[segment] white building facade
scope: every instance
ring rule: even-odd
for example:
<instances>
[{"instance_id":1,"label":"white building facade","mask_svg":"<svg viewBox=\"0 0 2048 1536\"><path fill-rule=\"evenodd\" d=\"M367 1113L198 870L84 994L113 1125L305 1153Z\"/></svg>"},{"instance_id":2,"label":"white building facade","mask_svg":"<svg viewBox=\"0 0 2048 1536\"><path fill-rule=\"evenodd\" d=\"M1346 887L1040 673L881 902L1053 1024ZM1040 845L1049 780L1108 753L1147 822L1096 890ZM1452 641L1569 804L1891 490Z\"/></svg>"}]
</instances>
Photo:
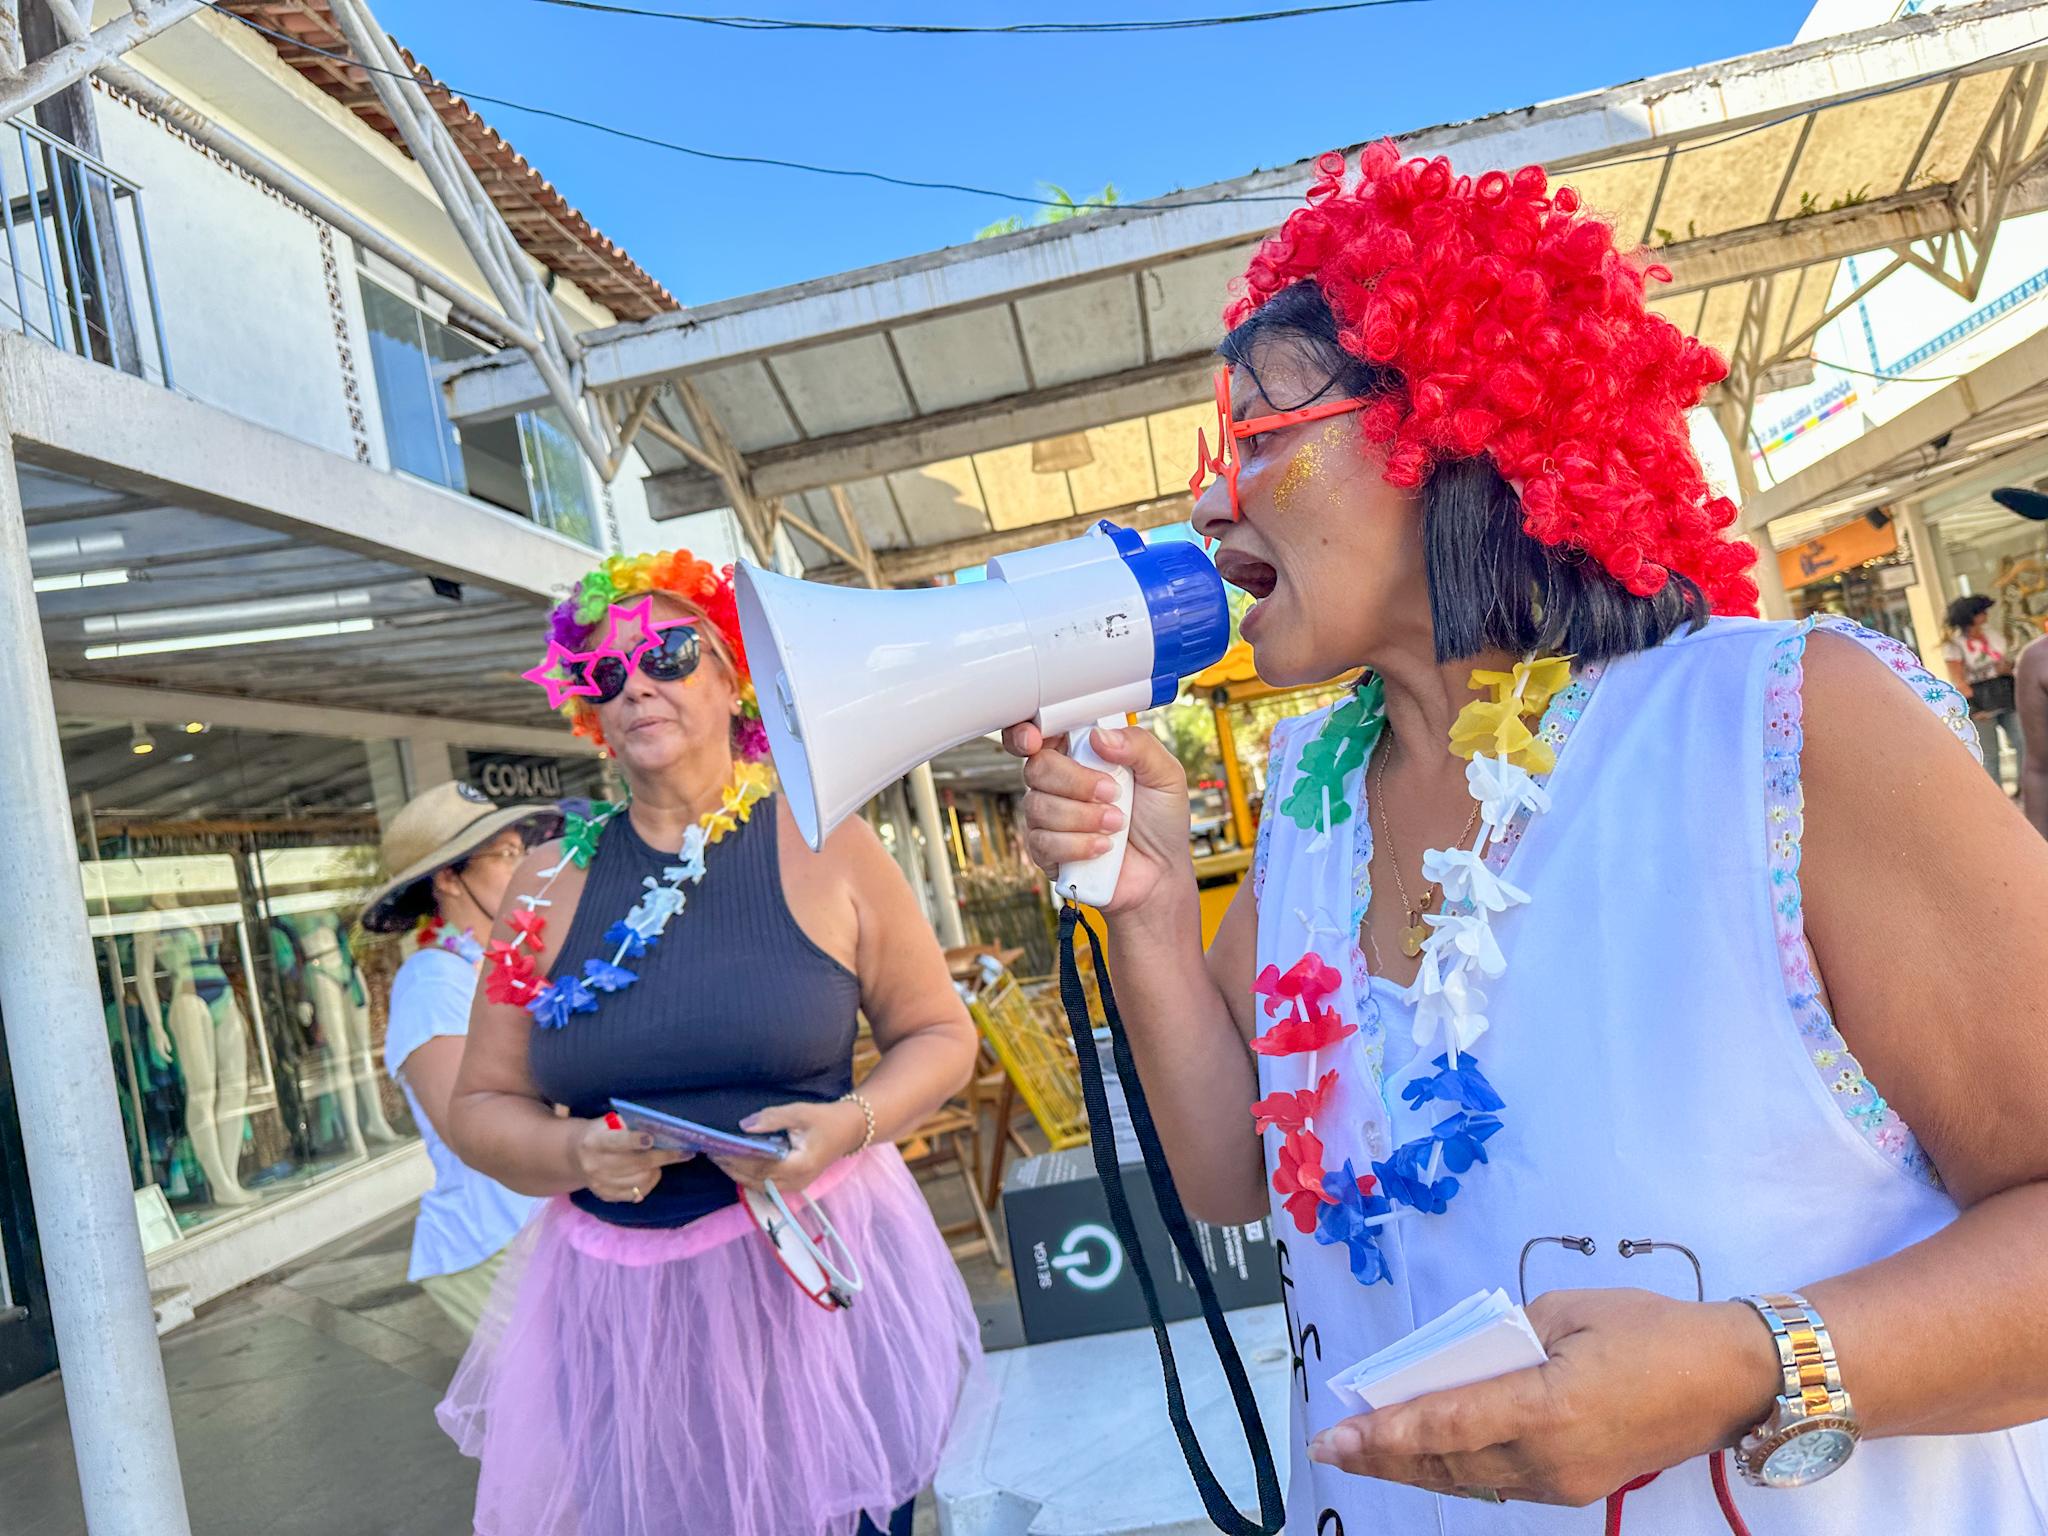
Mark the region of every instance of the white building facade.
<instances>
[{"instance_id":1,"label":"white building facade","mask_svg":"<svg viewBox=\"0 0 2048 1536\"><path fill-rule=\"evenodd\" d=\"M360 104L336 99L314 53L325 5L313 0L303 48L204 10L124 59L157 93L150 102L102 80L0 127L0 525L19 520L28 571L8 570L7 594L34 586L33 627L47 670L84 890L42 893L84 907L99 975L106 1058L81 1079L112 1084L160 1323L416 1198L430 1174L402 1101L380 1070L385 981L402 952L367 945L349 928L384 822L415 792L452 777L502 801L601 794L601 769L523 683L548 605L604 554L690 539L714 559L738 548L722 512L656 533L634 453L606 486L551 405L453 429L435 370L497 349L487 289L422 170ZM473 117L457 136L576 331L654 314L673 301ZM0 1391L56 1363L43 1253L64 1237L36 1224L16 1102L0 1049ZM278 174L256 176L201 138L225 130ZM0 1047L26 1028L0 1019Z\"/></svg>"}]
</instances>

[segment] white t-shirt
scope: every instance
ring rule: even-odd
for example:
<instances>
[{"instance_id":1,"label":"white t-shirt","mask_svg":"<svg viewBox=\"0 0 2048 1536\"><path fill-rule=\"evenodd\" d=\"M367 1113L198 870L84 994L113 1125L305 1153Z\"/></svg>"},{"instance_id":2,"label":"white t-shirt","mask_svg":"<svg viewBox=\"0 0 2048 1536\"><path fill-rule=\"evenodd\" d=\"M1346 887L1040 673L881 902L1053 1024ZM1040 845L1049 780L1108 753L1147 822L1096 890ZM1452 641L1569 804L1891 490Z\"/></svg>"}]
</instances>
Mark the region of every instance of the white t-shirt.
<instances>
[{"instance_id":1,"label":"white t-shirt","mask_svg":"<svg viewBox=\"0 0 2048 1536\"><path fill-rule=\"evenodd\" d=\"M444 948L418 948L400 967L393 981L385 1053L386 1069L403 1089L435 1171L435 1184L421 1199L407 1279L456 1273L482 1263L505 1247L542 1202L517 1194L464 1164L437 1134L400 1072L414 1050L437 1036L466 1036L478 964Z\"/></svg>"}]
</instances>

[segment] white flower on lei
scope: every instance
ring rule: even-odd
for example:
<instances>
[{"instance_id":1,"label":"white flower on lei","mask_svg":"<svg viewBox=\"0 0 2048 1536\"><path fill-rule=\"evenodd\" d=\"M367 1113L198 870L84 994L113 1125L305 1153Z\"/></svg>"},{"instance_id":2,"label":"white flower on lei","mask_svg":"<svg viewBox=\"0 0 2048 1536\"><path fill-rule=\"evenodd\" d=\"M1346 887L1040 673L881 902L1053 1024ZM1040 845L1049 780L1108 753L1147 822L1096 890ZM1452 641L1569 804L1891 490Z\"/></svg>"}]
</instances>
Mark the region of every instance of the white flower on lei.
<instances>
[{"instance_id":1,"label":"white flower on lei","mask_svg":"<svg viewBox=\"0 0 2048 1536\"><path fill-rule=\"evenodd\" d=\"M1506 969L1506 959L1484 913L1439 913L1425 915L1424 922L1435 930L1425 944L1425 951L1432 949L1439 951L1446 976L1452 968L1472 968L1488 979L1498 979Z\"/></svg>"},{"instance_id":2,"label":"white flower on lei","mask_svg":"<svg viewBox=\"0 0 2048 1536\"><path fill-rule=\"evenodd\" d=\"M1538 814L1549 809L1550 799L1546 789L1525 769L1505 759L1480 754L1474 757L1467 766L1468 791L1480 806L1482 820L1494 831L1503 830L1525 805Z\"/></svg>"},{"instance_id":3,"label":"white flower on lei","mask_svg":"<svg viewBox=\"0 0 2048 1536\"><path fill-rule=\"evenodd\" d=\"M1414 1007L1414 1038L1419 1048L1426 1049L1439 1038L1462 1053L1490 1027L1485 1015L1486 993L1471 980L1463 959L1447 967L1435 968L1427 958L1408 996Z\"/></svg>"},{"instance_id":4,"label":"white flower on lei","mask_svg":"<svg viewBox=\"0 0 2048 1536\"><path fill-rule=\"evenodd\" d=\"M680 863L663 870L671 881L678 884L685 880L694 883L701 881L705 874L706 835L701 825L691 825L684 833L678 858Z\"/></svg>"},{"instance_id":5,"label":"white flower on lei","mask_svg":"<svg viewBox=\"0 0 2048 1536\"><path fill-rule=\"evenodd\" d=\"M648 877L642 882L648 892L623 920L626 926L645 940L652 941L661 935L671 918L684 907L686 897L681 890Z\"/></svg>"},{"instance_id":6,"label":"white flower on lei","mask_svg":"<svg viewBox=\"0 0 2048 1536\"><path fill-rule=\"evenodd\" d=\"M1423 878L1441 886L1446 904L1459 903L1469 905L1475 912L1488 914L1501 912L1530 900L1527 893L1501 878L1486 864L1484 856L1469 849L1431 850L1423 855Z\"/></svg>"}]
</instances>

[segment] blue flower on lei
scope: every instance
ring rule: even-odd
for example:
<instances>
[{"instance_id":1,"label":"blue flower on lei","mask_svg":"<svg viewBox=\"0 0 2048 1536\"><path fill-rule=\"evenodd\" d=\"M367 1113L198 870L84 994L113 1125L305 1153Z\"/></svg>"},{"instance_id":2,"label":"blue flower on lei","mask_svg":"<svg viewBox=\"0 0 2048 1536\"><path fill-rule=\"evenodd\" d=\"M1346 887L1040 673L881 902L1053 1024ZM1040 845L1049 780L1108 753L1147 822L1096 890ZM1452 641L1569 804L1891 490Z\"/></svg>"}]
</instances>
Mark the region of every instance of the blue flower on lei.
<instances>
[{"instance_id":1,"label":"blue flower on lei","mask_svg":"<svg viewBox=\"0 0 2048 1536\"><path fill-rule=\"evenodd\" d=\"M649 946L649 941L622 919L614 922L604 931L603 942L616 955L623 949L623 957L635 959L643 957Z\"/></svg>"},{"instance_id":2,"label":"blue flower on lei","mask_svg":"<svg viewBox=\"0 0 2048 1536\"><path fill-rule=\"evenodd\" d=\"M1455 1177L1444 1177L1431 1182L1427 1179L1427 1171L1436 1146L1435 1136L1428 1136L1403 1144L1385 1162L1373 1162L1372 1167L1386 1196L1396 1202L1427 1214L1442 1215L1458 1191L1459 1183Z\"/></svg>"},{"instance_id":3,"label":"blue flower on lei","mask_svg":"<svg viewBox=\"0 0 2048 1536\"><path fill-rule=\"evenodd\" d=\"M1402 1090L1403 1099L1413 1109L1425 1103L1439 1100L1456 1105L1465 1110L1489 1114L1504 1108L1504 1102L1483 1075L1476 1059L1469 1054L1460 1054L1458 1067L1453 1068L1447 1053L1435 1058L1432 1064L1439 1069L1433 1076L1419 1077L1406 1084Z\"/></svg>"},{"instance_id":4,"label":"blue flower on lei","mask_svg":"<svg viewBox=\"0 0 2048 1536\"><path fill-rule=\"evenodd\" d=\"M540 1028L555 1029L563 1028L573 1014L598 1011L597 995L578 977L566 976L541 990L526 1004Z\"/></svg>"},{"instance_id":5,"label":"blue flower on lei","mask_svg":"<svg viewBox=\"0 0 2048 1536\"><path fill-rule=\"evenodd\" d=\"M593 958L585 961L582 980L591 988L607 993L615 993L633 984L638 978L635 972L609 962L601 958Z\"/></svg>"},{"instance_id":6,"label":"blue flower on lei","mask_svg":"<svg viewBox=\"0 0 2048 1536\"><path fill-rule=\"evenodd\" d=\"M1348 1159L1341 1170L1326 1172L1322 1187L1335 1203L1320 1205L1314 1239L1321 1245L1344 1245L1349 1253L1349 1267L1353 1278L1363 1285L1392 1280L1389 1262L1379 1245L1378 1228L1370 1223L1369 1218L1388 1215L1393 1207L1384 1196L1367 1192Z\"/></svg>"}]
</instances>

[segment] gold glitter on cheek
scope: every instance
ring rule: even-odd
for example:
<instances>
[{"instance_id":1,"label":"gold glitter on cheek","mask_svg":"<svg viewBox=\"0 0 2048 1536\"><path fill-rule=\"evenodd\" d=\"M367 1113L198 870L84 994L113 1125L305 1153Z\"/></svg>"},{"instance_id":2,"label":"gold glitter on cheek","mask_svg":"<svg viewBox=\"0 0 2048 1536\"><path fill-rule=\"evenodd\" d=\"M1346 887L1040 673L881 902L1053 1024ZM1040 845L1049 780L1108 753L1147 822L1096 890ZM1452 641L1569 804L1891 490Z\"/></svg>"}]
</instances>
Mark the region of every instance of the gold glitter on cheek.
<instances>
[{"instance_id":1,"label":"gold glitter on cheek","mask_svg":"<svg viewBox=\"0 0 2048 1536\"><path fill-rule=\"evenodd\" d=\"M1322 445L1313 441L1302 446L1295 454L1275 491L1274 500L1276 506L1284 510L1290 503L1320 472L1322 464Z\"/></svg>"}]
</instances>

